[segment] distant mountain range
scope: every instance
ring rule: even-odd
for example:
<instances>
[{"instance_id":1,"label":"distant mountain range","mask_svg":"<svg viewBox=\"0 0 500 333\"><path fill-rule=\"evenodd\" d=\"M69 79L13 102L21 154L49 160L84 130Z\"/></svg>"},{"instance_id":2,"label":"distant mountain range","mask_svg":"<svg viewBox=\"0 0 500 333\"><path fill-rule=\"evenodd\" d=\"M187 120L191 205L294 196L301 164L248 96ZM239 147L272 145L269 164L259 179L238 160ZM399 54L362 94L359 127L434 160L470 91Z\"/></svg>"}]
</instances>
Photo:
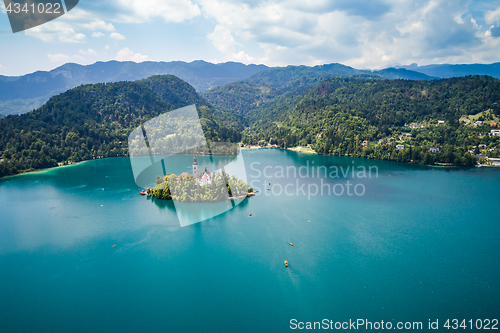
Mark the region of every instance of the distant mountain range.
<instances>
[{"instance_id":1,"label":"distant mountain range","mask_svg":"<svg viewBox=\"0 0 500 333\"><path fill-rule=\"evenodd\" d=\"M397 68L405 69L431 76L442 78L458 77L472 75L488 75L496 78L500 78L500 62L489 64L458 64L454 65L448 64L441 64L421 66L414 64L407 66L400 66Z\"/></svg>"},{"instance_id":2,"label":"distant mountain range","mask_svg":"<svg viewBox=\"0 0 500 333\"><path fill-rule=\"evenodd\" d=\"M19 114L27 112L39 107L51 97L83 84L116 82L123 81L135 81L157 75L172 74L186 81L198 91L204 91L217 86L240 80L269 67L262 65L246 65L234 62L229 62L218 64L214 64L203 61L195 61L188 63L180 61L168 62L141 62L143 63L110 61L108 62L98 62L94 64L85 66L72 63L68 63L48 72L40 71L22 76L13 77L5 76L0 76L0 114Z\"/></svg>"},{"instance_id":3,"label":"distant mountain range","mask_svg":"<svg viewBox=\"0 0 500 333\"><path fill-rule=\"evenodd\" d=\"M414 65L391 68L376 71L360 70L337 63L314 66L293 66L270 68L264 65L245 65L241 63L231 62L216 64L203 61L194 61L189 63L180 61L166 62L145 62L141 63L110 61L85 66L72 63L68 63L50 71L41 71L21 76L13 77L0 75L0 115L17 114L25 113L41 106L51 97L83 84L103 83L123 81L134 81L157 75L172 74L189 83L199 92L204 92L216 87L243 80L255 74L269 70L279 69L280 71L272 73L281 75L280 81L289 83L302 76L309 81L307 88L327 77L336 76L349 76L369 78L405 79L414 80L429 80L443 77L471 75L475 74L488 75L500 78L500 63L488 65L438 65L420 66ZM267 85L263 80L274 80L265 74L262 78L254 77L253 82L260 85Z\"/></svg>"}]
</instances>

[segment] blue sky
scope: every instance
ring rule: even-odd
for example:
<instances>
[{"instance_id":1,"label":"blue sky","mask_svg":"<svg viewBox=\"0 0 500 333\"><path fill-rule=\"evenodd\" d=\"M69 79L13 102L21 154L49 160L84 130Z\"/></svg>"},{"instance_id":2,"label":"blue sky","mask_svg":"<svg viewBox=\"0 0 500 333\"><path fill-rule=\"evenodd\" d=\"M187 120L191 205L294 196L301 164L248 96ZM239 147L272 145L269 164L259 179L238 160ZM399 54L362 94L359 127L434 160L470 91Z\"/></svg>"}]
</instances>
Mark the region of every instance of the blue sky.
<instances>
[{"instance_id":1,"label":"blue sky","mask_svg":"<svg viewBox=\"0 0 500 333\"><path fill-rule=\"evenodd\" d=\"M26 31L12 34L5 8L0 14L0 75L20 75L39 70L50 70L69 61L84 64L110 60L153 61L191 61L200 59L212 62L238 61L245 63L262 63L270 66L309 65L337 62L359 68L382 68L397 65L443 63L491 63L500 61L500 1L428 0L306 0L246 0L116 0L112 1L80 0L79 4L69 13L53 21Z\"/></svg>"}]
</instances>

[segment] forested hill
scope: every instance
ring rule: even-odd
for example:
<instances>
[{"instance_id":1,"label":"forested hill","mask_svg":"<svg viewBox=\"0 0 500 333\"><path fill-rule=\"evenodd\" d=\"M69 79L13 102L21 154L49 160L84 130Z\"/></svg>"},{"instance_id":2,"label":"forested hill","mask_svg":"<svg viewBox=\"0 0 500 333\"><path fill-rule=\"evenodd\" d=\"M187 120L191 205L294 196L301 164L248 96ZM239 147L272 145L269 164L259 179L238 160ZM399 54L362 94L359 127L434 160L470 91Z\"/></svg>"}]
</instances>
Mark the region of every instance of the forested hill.
<instances>
[{"instance_id":1,"label":"forested hill","mask_svg":"<svg viewBox=\"0 0 500 333\"><path fill-rule=\"evenodd\" d=\"M305 66L290 66L279 68L272 68L257 73L244 80L213 88L201 94L216 107L221 110L229 112L235 112L245 116L248 125L258 122L274 119L281 116L293 103L298 102L300 93L311 88L315 85L324 80L337 77L348 77L360 79L369 79L378 80L386 78L393 79L407 79L430 80L435 78L419 73L404 69L389 69L373 72L365 70L358 70L351 67L339 64L328 64L311 67Z\"/></svg>"},{"instance_id":2,"label":"forested hill","mask_svg":"<svg viewBox=\"0 0 500 333\"><path fill-rule=\"evenodd\" d=\"M23 171L55 166L59 163L74 162L91 159L95 157L122 156L127 154L127 139L131 131L147 120L167 111L196 103L206 137L215 141L239 141L242 128L234 115L225 115L214 108L197 94L193 87L173 75L153 77L139 81L102 84L83 85L51 98L48 102L38 109L23 115L11 115L0 119L0 149L3 153L0 164L0 176L15 174Z\"/></svg>"},{"instance_id":3,"label":"forested hill","mask_svg":"<svg viewBox=\"0 0 500 333\"><path fill-rule=\"evenodd\" d=\"M272 122L255 125L245 131L243 142L255 144L277 144L283 147L293 147L299 145L310 145L317 153L383 159L430 164L437 163L449 163L457 165L471 165L476 163L475 153L479 153L479 145L484 143L482 153L497 157L500 144L500 136L490 136L491 123L498 123L500 108L500 80L485 76L468 76L470 77L425 81L393 80L358 80L346 78L338 78L326 80L300 96L300 100L289 107L282 117ZM459 119L470 115L477 115L471 119L485 121L481 126L465 125ZM439 152L431 152L432 148L439 148ZM397 149L396 145L402 145L403 149ZM444 124L436 124L441 120Z\"/></svg>"}]
</instances>

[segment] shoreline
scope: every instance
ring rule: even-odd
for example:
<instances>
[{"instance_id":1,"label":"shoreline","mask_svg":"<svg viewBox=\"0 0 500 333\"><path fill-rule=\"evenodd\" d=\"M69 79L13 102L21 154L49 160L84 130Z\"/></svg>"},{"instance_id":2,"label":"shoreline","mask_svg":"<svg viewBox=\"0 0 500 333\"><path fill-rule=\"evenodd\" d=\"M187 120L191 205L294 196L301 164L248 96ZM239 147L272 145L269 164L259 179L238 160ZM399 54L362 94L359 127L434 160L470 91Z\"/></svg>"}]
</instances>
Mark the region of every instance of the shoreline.
<instances>
[{"instance_id":1,"label":"shoreline","mask_svg":"<svg viewBox=\"0 0 500 333\"><path fill-rule=\"evenodd\" d=\"M71 164L54 166L54 167L39 169L34 170L25 172L22 172L17 174L0 177L0 180L18 176L34 174L39 173L43 173L51 171L62 168L70 167L74 166L88 162L97 160L101 160L111 158L128 157L126 156L113 156L111 157L105 157L97 159L86 160L72 163Z\"/></svg>"},{"instance_id":2,"label":"shoreline","mask_svg":"<svg viewBox=\"0 0 500 333\"><path fill-rule=\"evenodd\" d=\"M289 150L302 153L311 154L319 155L318 153L313 150L309 147L297 147L293 148L286 148L286 150Z\"/></svg>"},{"instance_id":3,"label":"shoreline","mask_svg":"<svg viewBox=\"0 0 500 333\"><path fill-rule=\"evenodd\" d=\"M18 176L49 172L49 171L67 167L75 166L87 162L111 158L126 157L128 156L116 156L111 157L107 157L96 159L81 161L66 165L59 165L54 167L35 170L26 172L22 172L17 174L0 177L0 180ZM305 147L299 148L283 148L276 146L263 147L259 146L253 146L249 147L240 147L240 150L270 149L279 149L292 151L297 153L301 153L313 155L329 156L340 157L345 157L358 158L362 159L371 160L370 159L359 157L343 156L329 155L319 154L315 152L310 148ZM416 164L419 165L431 167L446 168L459 168L465 166L460 166L444 164L437 163L432 165L420 164ZM470 167L480 168L483 167L496 168L500 167L500 164L478 164ZM385 160L373 159L379 161L397 162L398 161ZM400 163L415 164L411 162L398 162Z\"/></svg>"},{"instance_id":4,"label":"shoreline","mask_svg":"<svg viewBox=\"0 0 500 333\"><path fill-rule=\"evenodd\" d=\"M60 165L53 167L40 169L24 172L19 173L17 174L0 177L0 179L6 179L8 178L21 176L35 174L41 173L45 173L51 171L62 168L74 166L88 162L92 160L84 160L86 161L81 161L66 165Z\"/></svg>"}]
</instances>

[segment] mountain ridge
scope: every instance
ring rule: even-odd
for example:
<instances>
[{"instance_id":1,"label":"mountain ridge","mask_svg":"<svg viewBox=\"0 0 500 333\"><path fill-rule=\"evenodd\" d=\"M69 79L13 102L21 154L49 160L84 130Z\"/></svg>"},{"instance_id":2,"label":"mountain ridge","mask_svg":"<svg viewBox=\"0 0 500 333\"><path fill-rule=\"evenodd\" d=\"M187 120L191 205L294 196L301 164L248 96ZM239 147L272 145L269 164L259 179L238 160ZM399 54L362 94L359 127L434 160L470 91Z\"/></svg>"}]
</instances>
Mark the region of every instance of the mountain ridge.
<instances>
[{"instance_id":1,"label":"mountain ridge","mask_svg":"<svg viewBox=\"0 0 500 333\"><path fill-rule=\"evenodd\" d=\"M229 62L218 64L214 64L200 60L189 62L178 61L168 62L155 62L149 61L140 63L130 62L113 61L99 62L89 65L81 65L69 62L50 71L39 71L25 75L13 77L9 76L0 76L0 114L21 114L37 108L47 101L53 96L83 84L103 83L125 81L135 81L157 75L174 75L188 82L198 91L203 91L212 87L240 80L268 67L264 65L245 65L241 63Z\"/></svg>"},{"instance_id":2,"label":"mountain ridge","mask_svg":"<svg viewBox=\"0 0 500 333\"><path fill-rule=\"evenodd\" d=\"M458 77L472 75L488 75L500 79L500 61L495 63L487 64L435 64L420 66L413 64L405 66L397 66L397 68L401 68L418 72L428 75L443 78Z\"/></svg>"}]
</instances>

